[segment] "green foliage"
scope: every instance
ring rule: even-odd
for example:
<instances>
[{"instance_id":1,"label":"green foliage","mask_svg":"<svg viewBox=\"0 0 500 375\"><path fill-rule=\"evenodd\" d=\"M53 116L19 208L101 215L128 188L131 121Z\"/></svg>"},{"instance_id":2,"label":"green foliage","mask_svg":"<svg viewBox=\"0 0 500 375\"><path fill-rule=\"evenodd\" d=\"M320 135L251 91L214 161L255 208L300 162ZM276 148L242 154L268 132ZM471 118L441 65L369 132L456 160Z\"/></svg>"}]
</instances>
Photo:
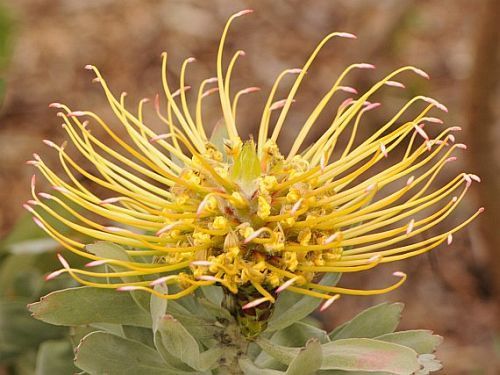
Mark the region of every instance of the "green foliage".
<instances>
[{"instance_id":1,"label":"green foliage","mask_svg":"<svg viewBox=\"0 0 500 375\"><path fill-rule=\"evenodd\" d=\"M42 321L56 325L69 326L85 325L95 323L108 323L128 325L143 327L151 327L151 320L147 314L136 304L129 293L119 293L113 289L101 289L84 286L56 291L51 293L44 297L39 301L28 306L33 316ZM122 313L126 310L126 314Z\"/></svg>"},{"instance_id":2,"label":"green foliage","mask_svg":"<svg viewBox=\"0 0 500 375\"><path fill-rule=\"evenodd\" d=\"M332 340L360 337L371 338L394 332L399 323L404 305L400 303L387 304L386 302L370 308L364 311L350 321L341 326L336 329L329 335Z\"/></svg>"},{"instance_id":3,"label":"green foliage","mask_svg":"<svg viewBox=\"0 0 500 375\"><path fill-rule=\"evenodd\" d=\"M295 322L299 321L307 317L318 307L321 302L318 298L292 293L285 290L281 294L276 304L274 313L270 320L267 328L267 332L271 332L283 329L291 325ZM340 279L341 274L335 273L329 273L324 276L320 283L324 285L334 286Z\"/></svg>"},{"instance_id":4,"label":"green foliage","mask_svg":"<svg viewBox=\"0 0 500 375\"><path fill-rule=\"evenodd\" d=\"M36 365L36 374L62 374L75 372L73 365L88 374L256 374L261 375L338 374L426 374L442 367L432 354L442 339L425 330L395 332L403 308L402 304L382 304L368 309L328 334L307 317L318 305L318 301L309 297L285 292L280 294L267 330L251 343L241 335L237 322L225 308L222 290L218 287L210 287L194 295L177 300L168 300L140 292L119 292L111 288L71 287L50 293L37 302L29 305L29 310L38 321L29 317L25 307L30 298L26 296L15 304L0 303L0 322L10 322L0 327L3 335L1 342L8 342L9 346L0 347L2 355L18 356L18 360L30 364L24 371L28 374ZM87 247L89 252L121 260L128 255L118 246L102 242ZM40 286L34 282L17 288L10 285L7 290L24 290L26 294L39 292ZM175 286L156 285L155 289L161 293L175 292ZM324 284L335 285L340 275L330 275L322 280ZM21 267L34 267L33 261L23 261ZM0 277L1 285L10 284ZM67 326L73 327L70 335Z\"/></svg>"}]
</instances>

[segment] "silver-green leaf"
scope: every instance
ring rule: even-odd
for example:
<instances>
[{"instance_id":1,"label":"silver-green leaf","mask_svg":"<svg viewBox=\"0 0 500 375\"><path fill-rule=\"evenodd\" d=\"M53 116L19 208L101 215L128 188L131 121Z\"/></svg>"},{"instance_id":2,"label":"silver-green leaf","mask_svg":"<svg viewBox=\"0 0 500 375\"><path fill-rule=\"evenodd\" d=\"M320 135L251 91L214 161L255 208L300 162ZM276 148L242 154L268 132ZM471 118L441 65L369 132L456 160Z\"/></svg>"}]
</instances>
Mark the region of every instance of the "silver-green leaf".
<instances>
[{"instance_id":1,"label":"silver-green leaf","mask_svg":"<svg viewBox=\"0 0 500 375\"><path fill-rule=\"evenodd\" d=\"M349 338L372 338L389 333L394 332L398 325L401 317L401 313L404 307L403 303L393 303L391 304L383 303L365 310L359 314L350 321L346 323L337 329L330 333L330 339L335 340Z\"/></svg>"},{"instance_id":2,"label":"silver-green leaf","mask_svg":"<svg viewBox=\"0 0 500 375\"><path fill-rule=\"evenodd\" d=\"M282 375L286 372L270 369L261 368L255 365L249 358L244 357L239 359L239 365L241 369L244 373L246 375Z\"/></svg>"},{"instance_id":3,"label":"silver-green leaf","mask_svg":"<svg viewBox=\"0 0 500 375\"><path fill-rule=\"evenodd\" d=\"M288 292L285 289L279 296L276 302L274 311L269 323L266 331L269 332L280 330L285 328L291 325L295 322L301 320L309 315L318 307L322 300L314 297L301 295L296 293ZM341 275L337 273L329 273L324 276L320 283L320 284L332 286L336 284L339 280Z\"/></svg>"},{"instance_id":4,"label":"silver-green leaf","mask_svg":"<svg viewBox=\"0 0 500 375\"><path fill-rule=\"evenodd\" d=\"M322 349L320 344L318 340L312 338L306 345L292 361L289 366L286 372L286 375L314 375L321 365L322 361Z\"/></svg>"},{"instance_id":5,"label":"silver-green leaf","mask_svg":"<svg viewBox=\"0 0 500 375\"><path fill-rule=\"evenodd\" d=\"M368 371L376 371L399 375L408 375L412 374L420 368L417 358L417 353L413 350L403 346L374 339L360 338L355 338L351 339L343 339L335 341L322 345L323 353L322 370Z\"/></svg>"},{"instance_id":6,"label":"silver-green leaf","mask_svg":"<svg viewBox=\"0 0 500 375\"><path fill-rule=\"evenodd\" d=\"M164 363L160 355L153 349L143 344L107 333L98 331L99 332L93 332L84 337L76 349L75 363L78 367L91 375L181 375L190 373L177 370Z\"/></svg>"},{"instance_id":7,"label":"silver-green leaf","mask_svg":"<svg viewBox=\"0 0 500 375\"><path fill-rule=\"evenodd\" d=\"M86 250L91 253L106 259L114 259L124 261L131 261L130 257L122 247L113 243L102 241L98 241L98 242L84 246ZM130 293L133 299L144 311L149 312L149 304L150 300L148 294L142 291L132 291ZM141 281L143 280L137 276L122 277L123 282L131 283ZM117 272L124 271L124 268L110 263L108 266Z\"/></svg>"},{"instance_id":8,"label":"silver-green leaf","mask_svg":"<svg viewBox=\"0 0 500 375\"><path fill-rule=\"evenodd\" d=\"M432 331L428 330L407 330L409 331L404 331L387 334L377 337L378 340L390 342L411 348L419 354L429 354L434 352L438 346L442 343L443 339L440 335L433 335Z\"/></svg>"},{"instance_id":9,"label":"silver-green leaf","mask_svg":"<svg viewBox=\"0 0 500 375\"><path fill-rule=\"evenodd\" d=\"M41 298L40 301L29 305L28 307L34 317L45 322L57 325L69 326L84 325L94 323L111 323L147 327L151 327L151 318L148 313L144 312L133 300L129 293L118 292L114 290L88 287L80 287L65 289L50 293L46 296Z\"/></svg>"}]
</instances>

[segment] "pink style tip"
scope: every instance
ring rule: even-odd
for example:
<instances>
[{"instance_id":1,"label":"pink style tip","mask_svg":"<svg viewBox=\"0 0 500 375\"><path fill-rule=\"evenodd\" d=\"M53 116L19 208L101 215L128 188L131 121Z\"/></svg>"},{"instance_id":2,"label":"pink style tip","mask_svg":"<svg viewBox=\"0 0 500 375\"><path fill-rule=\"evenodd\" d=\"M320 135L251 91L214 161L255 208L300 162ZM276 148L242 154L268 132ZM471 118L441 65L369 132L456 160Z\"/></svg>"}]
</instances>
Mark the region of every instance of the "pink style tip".
<instances>
[{"instance_id":1,"label":"pink style tip","mask_svg":"<svg viewBox=\"0 0 500 375\"><path fill-rule=\"evenodd\" d=\"M420 120L425 121L432 123L443 124L444 122L443 120L435 117L425 117Z\"/></svg>"},{"instance_id":2,"label":"pink style tip","mask_svg":"<svg viewBox=\"0 0 500 375\"><path fill-rule=\"evenodd\" d=\"M447 239L447 245L451 245L451 244L453 241L453 236L450 232L450 234L448 234Z\"/></svg>"},{"instance_id":3,"label":"pink style tip","mask_svg":"<svg viewBox=\"0 0 500 375\"><path fill-rule=\"evenodd\" d=\"M412 67L412 70L417 74L427 79L431 79L430 78L429 74L424 71L424 70L414 67Z\"/></svg>"},{"instance_id":4,"label":"pink style tip","mask_svg":"<svg viewBox=\"0 0 500 375\"><path fill-rule=\"evenodd\" d=\"M381 106L382 104L378 102L374 102L376 103L370 103L363 108L362 111L365 112L375 109Z\"/></svg>"},{"instance_id":5,"label":"pink style tip","mask_svg":"<svg viewBox=\"0 0 500 375\"><path fill-rule=\"evenodd\" d=\"M44 138L43 143L50 147L55 148L59 147L52 141L45 139Z\"/></svg>"},{"instance_id":6,"label":"pink style tip","mask_svg":"<svg viewBox=\"0 0 500 375\"><path fill-rule=\"evenodd\" d=\"M354 94L358 94L358 92L355 88L348 86L338 86L338 90L340 90L345 92Z\"/></svg>"},{"instance_id":7,"label":"pink style tip","mask_svg":"<svg viewBox=\"0 0 500 375\"><path fill-rule=\"evenodd\" d=\"M337 232L333 234L328 237L324 242L325 245L327 245L331 243L336 240L339 236L339 232Z\"/></svg>"},{"instance_id":8,"label":"pink style tip","mask_svg":"<svg viewBox=\"0 0 500 375\"><path fill-rule=\"evenodd\" d=\"M242 305L242 310L244 310L252 308L257 306L263 303L268 301L268 299L267 297L263 297L258 299L257 299L248 303L243 306Z\"/></svg>"},{"instance_id":9,"label":"pink style tip","mask_svg":"<svg viewBox=\"0 0 500 375\"><path fill-rule=\"evenodd\" d=\"M288 280L279 287L277 288L275 292L279 294L280 293L285 290L289 287L294 283L297 281L298 277L294 277Z\"/></svg>"},{"instance_id":10,"label":"pink style tip","mask_svg":"<svg viewBox=\"0 0 500 375\"><path fill-rule=\"evenodd\" d=\"M474 181L479 183L481 182L481 178L478 176L474 174L469 174L469 177Z\"/></svg>"},{"instance_id":11,"label":"pink style tip","mask_svg":"<svg viewBox=\"0 0 500 375\"><path fill-rule=\"evenodd\" d=\"M253 13L255 11L252 9L247 9L240 11L236 13L235 13L233 17L238 17L249 14Z\"/></svg>"},{"instance_id":12,"label":"pink style tip","mask_svg":"<svg viewBox=\"0 0 500 375\"><path fill-rule=\"evenodd\" d=\"M340 298L340 295L334 295L334 296L330 298L321 306L320 311L321 312L322 312L328 309L334 302Z\"/></svg>"},{"instance_id":13,"label":"pink style tip","mask_svg":"<svg viewBox=\"0 0 500 375\"><path fill-rule=\"evenodd\" d=\"M384 143L380 144L380 149L384 157L387 158L388 156L388 152L384 144L382 144Z\"/></svg>"},{"instance_id":14,"label":"pink style tip","mask_svg":"<svg viewBox=\"0 0 500 375\"><path fill-rule=\"evenodd\" d=\"M336 36L344 38L353 39L357 39L357 36L351 33L345 32L339 32L335 34L337 35Z\"/></svg>"},{"instance_id":15,"label":"pink style tip","mask_svg":"<svg viewBox=\"0 0 500 375\"><path fill-rule=\"evenodd\" d=\"M204 98L214 93L219 91L219 88L217 87L216 87L209 89L202 93L201 98Z\"/></svg>"},{"instance_id":16,"label":"pink style tip","mask_svg":"<svg viewBox=\"0 0 500 375\"><path fill-rule=\"evenodd\" d=\"M108 263L110 261L106 259L101 259L103 260L95 260L85 264L85 267L93 267L103 265Z\"/></svg>"},{"instance_id":17,"label":"pink style tip","mask_svg":"<svg viewBox=\"0 0 500 375\"><path fill-rule=\"evenodd\" d=\"M240 91L242 94L246 94L260 91L262 89L259 87L249 87Z\"/></svg>"},{"instance_id":18,"label":"pink style tip","mask_svg":"<svg viewBox=\"0 0 500 375\"><path fill-rule=\"evenodd\" d=\"M376 67L375 65L368 63L357 63L359 64L354 64L355 67L361 69L375 69Z\"/></svg>"},{"instance_id":19,"label":"pink style tip","mask_svg":"<svg viewBox=\"0 0 500 375\"><path fill-rule=\"evenodd\" d=\"M63 256L59 253L57 255L58 259L65 269L69 269L70 268L69 264Z\"/></svg>"},{"instance_id":20,"label":"pink style tip","mask_svg":"<svg viewBox=\"0 0 500 375\"><path fill-rule=\"evenodd\" d=\"M61 186L52 186L52 190L53 189L57 191L65 194L69 194L70 192L69 190Z\"/></svg>"},{"instance_id":21,"label":"pink style tip","mask_svg":"<svg viewBox=\"0 0 500 375\"><path fill-rule=\"evenodd\" d=\"M409 223L406 230L406 234L409 235L410 235L410 234L413 230L415 221L413 218Z\"/></svg>"},{"instance_id":22,"label":"pink style tip","mask_svg":"<svg viewBox=\"0 0 500 375\"><path fill-rule=\"evenodd\" d=\"M161 277L153 281L148 285L153 286L154 286L158 285L163 284L167 281L173 279L177 277L176 275L171 275L167 276Z\"/></svg>"},{"instance_id":23,"label":"pink style tip","mask_svg":"<svg viewBox=\"0 0 500 375\"><path fill-rule=\"evenodd\" d=\"M66 270L57 270L45 276L45 281L49 281L61 275Z\"/></svg>"},{"instance_id":24,"label":"pink style tip","mask_svg":"<svg viewBox=\"0 0 500 375\"><path fill-rule=\"evenodd\" d=\"M23 208L30 212L30 213L34 213L35 211L28 203L24 203L26 204L23 204Z\"/></svg>"},{"instance_id":25,"label":"pink style tip","mask_svg":"<svg viewBox=\"0 0 500 375\"><path fill-rule=\"evenodd\" d=\"M67 116L70 117L75 117L84 116L86 113L83 111L74 111L67 113Z\"/></svg>"},{"instance_id":26,"label":"pink style tip","mask_svg":"<svg viewBox=\"0 0 500 375\"><path fill-rule=\"evenodd\" d=\"M385 85L393 87L401 88L405 88L406 87L403 83L396 81L387 81L386 80Z\"/></svg>"},{"instance_id":27,"label":"pink style tip","mask_svg":"<svg viewBox=\"0 0 500 375\"><path fill-rule=\"evenodd\" d=\"M406 274L405 273L400 271L396 271L395 273L394 271L392 275L398 277L402 278L406 277Z\"/></svg>"},{"instance_id":28,"label":"pink style tip","mask_svg":"<svg viewBox=\"0 0 500 375\"><path fill-rule=\"evenodd\" d=\"M34 217L32 218L36 225L43 230L46 230L45 226L38 218Z\"/></svg>"},{"instance_id":29,"label":"pink style tip","mask_svg":"<svg viewBox=\"0 0 500 375\"><path fill-rule=\"evenodd\" d=\"M277 101L272 104L269 109L271 111L282 108L284 107L287 101L287 99L283 99L278 101ZM292 100L292 104L294 101L295 100Z\"/></svg>"},{"instance_id":30,"label":"pink style tip","mask_svg":"<svg viewBox=\"0 0 500 375\"><path fill-rule=\"evenodd\" d=\"M111 197L113 198L104 199L98 204L103 205L115 203L120 201L122 199L119 197Z\"/></svg>"},{"instance_id":31,"label":"pink style tip","mask_svg":"<svg viewBox=\"0 0 500 375\"><path fill-rule=\"evenodd\" d=\"M298 211L301 206L303 202L303 198L300 198L293 206L291 210L291 213L294 214Z\"/></svg>"}]
</instances>

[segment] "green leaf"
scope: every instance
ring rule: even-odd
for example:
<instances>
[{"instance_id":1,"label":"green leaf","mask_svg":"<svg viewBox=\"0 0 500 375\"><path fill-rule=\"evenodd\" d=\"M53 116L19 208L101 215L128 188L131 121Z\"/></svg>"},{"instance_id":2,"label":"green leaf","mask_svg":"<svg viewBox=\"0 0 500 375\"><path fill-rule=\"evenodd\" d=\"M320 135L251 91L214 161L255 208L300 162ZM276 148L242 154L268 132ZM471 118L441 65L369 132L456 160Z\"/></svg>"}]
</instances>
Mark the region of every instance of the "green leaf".
<instances>
[{"instance_id":1,"label":"green leaf","mask_svg":"<svg viewBox=\"0 0 500 375\"><path fill-rule=\"evenodd\" d=\"M113 243L101 241L85 246L85 249L89 252L103 258L119 260L129 262L131 259L122 247ZM149 313L150 298L148 294L143 291L132 291L130 293L135 302L145 311ZM140 281L144 281L137 276L122 277L122 280L127 283L131 283ZM109 267L118 272L127 270L122 267L110 264Z\"/></svg>"},{"instance_id":2,"label":"green leaf","mask_svg":"<svg viewBox=\"0 0 500 375\"><path fill-rule=\"evenodd\" d=\"M266 332L270 332L283 329L300 320L308 316L318 307L322 300L314 297L302 295L295 293L289 292L285 290L279 296L276 302L274 312L270 319ZM339 281L341 275L338 273L328 273L323 278L319 284L333 286Z\"/></svg>"},{"instance_id":3,"label":"green leaf","mask_svg":"<svg viewBox=\"0 0 500 375\"><path fill-rule=\"evenodd\" d=\"M165 342L160 331L158 330L154 336L154 344L159 354L163 359L165 363L167 363L171 366L181 371L188 372L192 373L194 370L188 366L179 359L171 354L166 348L164 342Z\"/></svg>"},{"instance_id":4,"label":"green leaf","mask_svg":"<svg viewBox=\"0 0 500 375\"><path fill-rule=\"evenodd\" d=\"M51 340L52 341L46 341L41 344L38 351L36 361L36 368L35 375L73 374L78 371L73 362L74 353L71 344L66 340L59 340L55 341Z\"/></svg>"},{"instance_id":5,"label":"green leaf","mask_svg":"<svg viewBox=\"0 0 500 375\"><path fill-rule=\"evenodd\" d=\"M429 330L409 330L382 335L377 337L378 340L390 342L411 348L419 354L433 353L443 340L441 336L437 335L433 335L433 332Z\"/></svg>"},{"instance_id":6,"label":"green leaf","mask_svg":"<svg viewBox=\"0 0 500 375\"><path fill-rule=\"evenodd\" d=\"M123 325L121 326L124 337L128 339L142 343L153 348L155 347L154 342L154 336L153 331L149 328L140 327L134 326ZM105 331L111 333L113 332Z\"/></svg>"},{"instance_id":7,"label":"green leaf","mask_svg":"<svg viewBox=\"0 0 500 375\"><path fill-rule=\"evenodd\" d=\"M378 340L362 338L354 338L352 339L343 339L335 341L322 345L323 355L323 359L321 369L326 370L369 371L387 372L392 374L403 375L408 375L412 374L420 368L417 358L417 353L412 349L399 345Z\"/></svg>"},{"instance_id":8,"label":"green leaf","mask_svg":"<svg viewBox=\"0 0 500 375\"><path fill-rule=\"evenodd\" d=\"M112 289L95 288L85 286L66 289L50 293L39 301L28 306L34 317L45 322L56 325L63 325L67 326L82 325L94 323L112 323L145 327L151 327L151 319L148 312L146 313L134 302L129 293L119 292Z\"/></svg>"},{"instance_id":9,"label":"green leaf","mask_svg":"<svg viewBox=\"0 0 500 375\"><path fill-rule=\"evenodd\" d=\"M386 304L388 303L383 303L365 310L359 314L350 321L342 326L342 328L334 331L329 335L332 340L335 340L347 338L373 338L385 334L394 332L399 323L404 305L400 303Z\"/></svg>"},{"instance_id":10,"label":"green leaf","mask_svg":"<svg viewBox=\"0 0 500 375\"><path fill-rule=\"evenodd\" d=\"M223 355L227 349L218 345L217 347L213 347L205 351L200 354L200 360L197 368L203 371L210 369L216 368L220 359Z\"/></svg>"},{"instance_id":11,"label":"green leaf","mask_svg":"<svg viewBox=\"0 0 500 375\"><path fill-rule=\"evenodd\" d=\"M220 331L213 316L201 317L191 312L181 305L180 305L178 301L169 301L167 308L167 312L180 322L192 336L202 339L211 338ZM199 309L198 313L203 313L204 309Z\"/></svg>"},{"instance_id":12,"label":"green leaf","mask_svg":"<svg viewBox=\"0 0 500 375\"><path fill-rule=\"evenodd\" d=\"M257 338L256 342L262 349L264 351L272 357L284 364L289 365L293 360L300 352L301 348L293 347L288 347L280 345L277 345L269 340L261 336Z\"/></svg>"},{"instance_id":13,"label":"green leaf","mask_svg":"<svg viewBox=\"0 0 500 375\"><path fill-rule=\"evenodd\" d=\"M322 362L322 351L321 346L318 340L312 339L306 345L293 360L287 370L285 375L311 375L315 374L320 367Z\"/></svg>"},{"instance_id":14,"label":"green leaf","mask_svg":"<svg viewBox=\"0 0 500 375\"><path fill-rule=\"evenodd\" d=\"M165 315L158 323L158 329L161 334L163 344L165 348L169 353L182 361L192 368L197 369L199 368L200 358L200 350L197 342L180 322L170 315Z\"/></svg>"},{"instance_id":15,"label":"green leaf","mask_svg":"<svg viewBox=\"0 0 500 375\"><path fill-rule=\"evenodd\" d=\"M200 354L199 346L197 342L194 338L182 324L171 315L165 315L159 320L157 333L161 335L161 345L160 347L193 369L201 371L205 371L213 367L223 354L222 348L216 347L210 349Z\"/></svg>"},{"instance_id":16,"label":"green leaf","mask_svg":"<svg viewBox=\"0 0 500 375\"><path fill-rule=\"evenodd\" d=\"M301 321L299 321L284 329L275 332L269 340L274 344L289 347L303 347L309 339L313 338L317 339L320 343L325 343L330 341L326 331ZM255 364L261 367L272 367L275 362L265 351L261 351L256 357Z\"/></svg>"},{"instance_id":17,"label":"green leaf","mask_svg":"<svg viewBox=\"0 0 500 375\"><path fill-rule=\"evenodd\" d=\"M325 343L330 341L327 332L319 328L301 321L299 321L284 329L278 331L272 336L271 341L277 344L295 347L300 347L304 346L307 341L312 338L318 339L320 343Z\"/></svg>"},{"instance_id":18,"label":"green leaf","mask_svg":"<svg viewBox=\"0 0 500 375\"><path fill-rule=\"evenodd\" d=\"M75 363L79 368L92 375L175 375L190 374L175 369L164 363L160 355L153 349L140 343L126 339L107 333L106 332L93 332L84 337L76 349Z\"/></svg>"},{"instance_id":19,"label":"green leaf","mask_svg":"<svg viewBox=\"0 0 500 375\"><path fill-rule=\"evenodd\" d=\"M213 285L214 286L205 286L201 288L201 290L204 296L212 303L216 306L220 307L223 299L223 292L221 287Z\"/></svg>"},{"instance_id":20,"label":"green leaf","mask_svg":"<svg viewBox=\"0 0 500 375\"><path fill-rule=\"evenodd\" d=\"M285 374L285 372L276 370L261 368L260 368L253 363L253 362L248 358L243 357L239 359L239 365L241 369L244 373L246 375L281 375Z\"/></svg>"},{"instance_id":21,"label":"green leaf","mask_svg":"<svg viewBox=\"0 0 500 375\"><path fill-rule=\"evenodd\" d=\"M152 325L153 333L157 333L156 332L158 328L158 323L161 318L166 314L167 308L167 299L161 298L151 293L150 306L150 312L152 321ZM162 284L154 286L154 290L158 291L159 293L168 294L168 287Z\"/></svg>"}]
</instances>

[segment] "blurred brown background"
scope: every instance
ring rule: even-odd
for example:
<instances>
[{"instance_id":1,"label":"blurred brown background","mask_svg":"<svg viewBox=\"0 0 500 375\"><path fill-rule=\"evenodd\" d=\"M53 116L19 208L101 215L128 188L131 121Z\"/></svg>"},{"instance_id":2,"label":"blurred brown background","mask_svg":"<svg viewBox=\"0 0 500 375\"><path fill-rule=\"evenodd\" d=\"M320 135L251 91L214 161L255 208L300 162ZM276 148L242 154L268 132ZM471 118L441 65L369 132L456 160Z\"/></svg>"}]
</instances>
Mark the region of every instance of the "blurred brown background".
<instances>
[{"instance_id":1,"label":"blurred brown background","mask_svg":"<svg viewBox=\"0 0 500 375\"><path fill-rule=\"evenodd\" d=\"M445 365L444 374L495 374L500 370L498 324L500 277L500 198L500 157L498 144L500 127L499 64L499 31L500 1L496 0L357 0L260 1L228 0L207 1L197 0L12 0L4 2L2 10L12 21L12 33L0 42L0 49L5 56L0 59L0 67L6 86L0 117L0 234L5 235L22 213L21 205L29 196L28 186L32 170L23 164L35 150L56 159L40 141L45 138L62 141L64 134L53 111L47 108L48 102L61 101L76 109L91 109L98 113L107 113L105 98L83 66L89 63L99 67L115 91L128 91L130 104L143 97L153 97L160 89L160 52L169 51L172 77L176 77L183 59L194 55L199 61L190 68L188 84L214 75L217 42L225 20L235 11L252 7L256 12L237 21L230 34L227 50L244 49L248 54L237 67L235 87L259 86L267 90L280 70L289 67L300 67L321 37L332 31L349 31L359 36L357 41L339 40L329 43L311 69L282 142L293 139L293 131L345 66L354 62L369 62L377 65L377 70L353 75L349 83L361 89L400 65L416 65L431 74L431 82L408 74L401 78L407 86L407 91L390 91L381 98L382 102L400 101L416 93L436 97L451 109L444 118L447 124L463 126L459 139L470 147L461 157L461 168L481 175L483 183L475 186L459 216L472 212L479 205L486 206L486 212L478 221L457 236L452 246L401 264L385 266L362 276L346 279L349 286L383 285L393 270L402 269L411 276L404 287L386 296L342 298L324 319L329 327L334 326L364 308L384 300L405 301L404 328L429 328L446 337L439 354ZM251 132L260 117L252 104L240 112L239 121ZM215 122L217 114L206 107L207 116ZM250 100L261 106L264 95Z\"/></svg>"}]
</instances>

